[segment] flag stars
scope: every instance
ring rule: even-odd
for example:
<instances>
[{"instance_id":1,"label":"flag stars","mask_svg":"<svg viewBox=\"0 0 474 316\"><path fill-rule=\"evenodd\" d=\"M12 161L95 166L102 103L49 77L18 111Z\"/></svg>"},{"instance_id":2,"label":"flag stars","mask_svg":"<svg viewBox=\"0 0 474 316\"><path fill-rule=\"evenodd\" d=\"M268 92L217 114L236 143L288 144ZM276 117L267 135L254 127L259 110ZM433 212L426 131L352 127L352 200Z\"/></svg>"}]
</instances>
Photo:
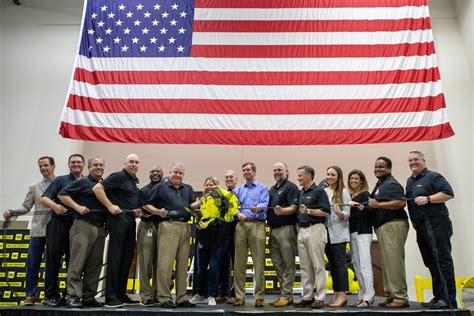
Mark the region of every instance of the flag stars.
<instances>
[{"instance_id":1,"label":"flag stars","mask_svg":"<svg viewBox=\"0 0 474 316\"><path fill-rule=\"evenodd\" d=\"M180 45L177 49L177 51L181 53L184 52L184 47Z\"/></svg>"},{"instance_id":2,"label":"flag stars","mask_svg":"<svg viewBox=\"0 0 474 316\"><path fill-rule=\"evenodd\" d=\"M127 29L124 29L124 34L130 34L130 30L131 31L129 28L125 28Z\"/></svg>"},{"instance_id":3,"label":"flag stars","mask_svg":"<svg viewBox=\"0 0 474 316\"><path fill-rule=\"evenodd\" d=\"M141 22L141 21L137 19L137 20L133 22L135 26L140 26Z\"/></svg>"},{"instance_id":4,"label":"flag stars","mask_svg":"<svg viewBox=\"0 0 474 316\"><path fill-rule=\"evenodd\" d=\"M99 36L96 40L97 45L98 44L101 44L103 41L104 40L100 37Z\"/></svg>"},{"instance_id":5,"label":"flag stars","mask_svg":"<svg viewBox=\"0 0 474 316\"><path fill-rule=\"evenodd\" d=\"M159 21L155 19L155 20L152 21L152 26L158 26L159 22Z\"/></svg>"},{"instance_id":6,"label":"flag stars","mask_svg":"<svg viewBox=\"0 0 474 316\"><path fill-rule=\"evenodd\" d=\"M170 21L170 25L172 26L176 26L177 22L177 21L173 19L174 20Z\"/></svg>"},{"instance_id":7,"label":"flag stars","mask_svg":"<svg viewBox=\"0 0 474 316\"><path fill-rule=\"evenodd\" d=\"M95 18L99 15L97 13L93 12L91 15L91 19L97 19Z\"/></svg>"},{"instance_id":8,"label":"flag stars","mask_svg":"<svg viewBox=\"0 0 474 316\"><path fill-rule=\"evenodd\" d=\"M133 38L132 39L132 43L137 44L138 44L139 40L139 38L135 37Z\"/></svg>"},{"instance_id":9,"label":"flag stars","mask_svg":"<svg viewBox=\"0 0 474 316\"><path fill-rule=\"evenodd\" d=\"M164 12L163 14L162 12L162 18L168 18L169 14L168 12Z\"/></svg>"},{"instance_id":10,"label":"flag stars","mask_svg":"<svg viewBox=\"0 0 474 316\"><path fill-rule=\"evenodd\" d=\"M186 30L186 28L185 30L182 26L179 30L178 28L178 33L180 34L184 34Z\"/></svg>"},{"instance_id":11,"label":"flag stars","mask_svg":"<svg viewBox=\"0 0 474 316\"><path fill-rule=\"evenodd\" d=\"M103 27L105 24L105 22L101 21L99 21L97 25L99 26L97 27Z\"/></svg>"},{"instance_id":12,"label":"flag stars","mask_svg":"<svg viewBox=\"0 0 474 316\"><path fill-rule=\"evenodd\" d=\"M117 26L122 26L123 21L119 20L118 20L115 22Z\"/></svg>"},{"instance_id":13,"label":"flag stars","mask_svg":"<svg viewBox=\"0 0 474 316\"><path fill-rule=\"evenodd\" d=\"M105 30L105 32L108 36L109 35L112 33L112 29L108 28L109 29Z\"/></svg>"},{"instance_id":14,"label":"flag stars","mask_svg":"<svg viewBox=\"0 0 474 316\"><path fill-rule=\"evenodd\" d=\"M161 45L162 46L158 47L158 51L160 52L164 52L166 48L165 46Z\"/></svg>"},{"instance_id":15,"label":"flag stars","mask_svg":"<svg viewBox=\"0 0 474 316\"><path fill-rule=\"evenodd\" d=\"M168 30L166 28L162 28L161 30L160 28L160 34L166 34Z\"/></svg>"},{"instance_id":16,"label":"flag stars","mask_svg":"<svg viewBox=\"0 0 474 316\"><path fill-rule=\"evenodd\" d=\"M173 37L172 36L169 40L168 38L169 44L177 42L175 41L177 40Z\"/></svg>"},{"instance_id":17,"label":"flag stars","mask_svg":"<svg viewBox=\"0 0 474 316\"><path fill-rule=\"evenodd\" d=\"M157 4L155 5L154 6L154 10L160 10L161 6L162 5Z\"/></svg>"},{"instance_id":18,"label":"flag stars","mask_svg":"<svg viewBox=\"0 0 474 316\"><path fill-rule=\"evenodd\" d=\"M150 42L151 44L155 44L157 41L158 40L154 37L152 37L151 39L150 37Z\"/></svg>"},{"instance_id":19,"label":"flag stars","mask_svg":"<svg viewBox=\"0 0 474 316\"><path fill-rule=\"evenodd\" d=\"M119 11L122 11L127 7L123 4L122 4L118 6Z\"/></svg>"},{"instance_id":20,"label":"flag stars","mask_svg":"<svg viewBox=\"0 0 474 316\"><path fill-rule=\"evenodd\" d=\"M130 10L127 14L126 12L126 17L129 18L130 18L134 15L133 14Z\"/></svg>"},{"instance_id":21,"label":"flag stars","mask_svg":"<svg viewBox=\"0 0 474 316\"><path fill-rule=\"evenodd\" d=\"M108 7L105 5L101 7L100 6L101 12L102 12L106 11Z\"/></svg>"},{"instance_id":22,"label":"flag stars","mask_svg":"<svg viewBox=\"0 0 474 316\"><path fill-rule=\"evenodd\" d=\"M184 11L180 13L180 17L182 18L186 18L187 14L188 13Z\"/></svg>"},{"instance_id":23,"label":"flag stars","mask_svg":"<svg viewBox=\"0 0 474 316\"><path fill-rule=\"evenodd\" d=\"M121 51L123 52L127 52L129 48L129 47L125 45L121 47Z\"/></svg>"},{"instance_id":24,"label":"flag stars","mask_svg":"<svg viewBox=\"0 0 474 316\"><path fill-rule=\"evenodd\" d=\"M104 53L108 53L111 48L109 46L105 46L104 48L103 46L103 51Z\"/></svg>"},{"instance_id":25,"label":"flag stars","mask_svg":"<svg viewBox=\"0 0 474 316\"><path fill-rule=\"evenodd\" d=\"M143 29L142 30L142 34L148 34L149 30L150 29L145 28Z\"/></svg>"},{"instance_id":26,"label":"flag stars","mask_svg":"<svg viewBox=\"0 0 474 316\"><path fill-rule=\"evenodd\" d=\"M88 29L88 31L87 31L89 35L92 35L96 32L92 29Z\"/></svg>"},{"instance_id":27,"label":"flag stars","mask_svg":"<svg viewBox=\"0 0 474 316\"><path fill-rule=\"evenodd\" d=\"M122 41L121 40L118 36L115 38L114 39L114 43L118 44Z\"/></svg>"},{"instance_id":28,"label":"flag stars","mask_svg":"<svg viewBox=\"0 0 474 316\"><path fill-rule=\"evenodd\" d=\"M140 52L146 52L147 47L144 45L140 47L138 48L140 48Z\"/></svg>"},{"instance_id":29,"label":"flag stars","mask_svg":"<svg viewBox=\"0 0 474 316\"><path fill-rule=\"evenodd\" d=\"M179 5L175 3L171 6L172 10L178 10Z\"/></svg>"},{"instance_id":30,"label":"flag stars","mask_svg":"<svg viewBox=\"0 0 474 316\"><path fill-rule=\"evenodd\" d=\"M150 12L146 12L145 14L144 12L144 18L150 18L151 14Z\"/></svg>"},{"instance_id":31,"label":"flag stars","mask_svg":"<svg viewBox=\"0 0 474 316\"><path fill-rule=\"evenodd\" d=\"M115 13L112 12L108 14L108 18L110 19L113 19L115 17Z\"/></svg>"},{"instance_id":32,"label":"flag stars","mask_svg":"<svg viewBox=\"0 0 474 316\"><path fill-rule=\"evenodd\" d=\"M136 7L137 10L142 10L144 6L142 4L138 4Z\"/></svg>"}]
</instances>

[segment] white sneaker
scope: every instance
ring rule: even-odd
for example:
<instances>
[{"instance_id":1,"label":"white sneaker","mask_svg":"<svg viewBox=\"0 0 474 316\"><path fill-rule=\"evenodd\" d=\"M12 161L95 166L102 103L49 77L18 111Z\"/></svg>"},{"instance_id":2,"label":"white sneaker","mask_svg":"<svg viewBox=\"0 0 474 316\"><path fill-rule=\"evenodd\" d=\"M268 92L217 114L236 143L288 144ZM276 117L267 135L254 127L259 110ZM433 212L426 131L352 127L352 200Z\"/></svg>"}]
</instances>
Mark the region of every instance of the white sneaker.
<instances>
[{"instance_id":1,"label":"white sneaker","mask_svg":"<svg viewBox=\"0 0 474 316\"><path fill-rule=\"evenodd\" d=\"M200 303L206 300L205 299L202 295L196 294L191 298L190 303L195 304Z\"/></svg>"},{"instance_id":2,"label":"white sneaker","mask_svg":"<svg viewBox=\"0 0 474 316\"><path fill-rule=\"evenodd\" d=\"M214 297L208 297L208 305L210 306L214 306L216 305L216 301Z\"/></svg>"}]
</instances>

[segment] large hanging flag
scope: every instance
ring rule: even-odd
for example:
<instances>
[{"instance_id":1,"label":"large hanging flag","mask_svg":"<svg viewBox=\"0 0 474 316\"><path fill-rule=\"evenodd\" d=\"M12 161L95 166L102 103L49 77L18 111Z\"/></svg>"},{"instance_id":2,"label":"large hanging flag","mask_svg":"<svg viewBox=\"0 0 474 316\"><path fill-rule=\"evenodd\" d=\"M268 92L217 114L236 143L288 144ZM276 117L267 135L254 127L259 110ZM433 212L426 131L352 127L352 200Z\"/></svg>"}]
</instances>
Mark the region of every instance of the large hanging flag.
<instances>
[{"instance_id":1,"label":"large hanging flag","mask_svg":"<svg viewBox=\"0 0 474 316\"><path fill-rule=\"evenodd\" d=\"M375 143L417 141L446 138L454 134L448 121L435 52L427 0L122 0L86 0L79 51L60 126L60 135L69 138L110 142L265 145L301 145Z\"/></svg>"}]
</instances>

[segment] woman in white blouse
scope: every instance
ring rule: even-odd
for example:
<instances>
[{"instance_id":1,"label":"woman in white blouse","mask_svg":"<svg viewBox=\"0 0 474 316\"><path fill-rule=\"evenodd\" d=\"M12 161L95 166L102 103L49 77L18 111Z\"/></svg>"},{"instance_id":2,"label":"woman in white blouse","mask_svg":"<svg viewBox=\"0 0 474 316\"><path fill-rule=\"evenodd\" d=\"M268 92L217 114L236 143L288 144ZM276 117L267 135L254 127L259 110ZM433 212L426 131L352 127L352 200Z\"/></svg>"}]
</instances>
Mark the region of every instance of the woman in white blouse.
<instances>
[{"instance_id":1,"label":"woman in white blouse","mask_svg":"<svg viewBox=\"0 0 474 316\"><path fill-rule=\"evenodd\" d=\"M350 240L349 225L350 209L348 204L351 199L349 192L344 186L342 169L337 166L331 166L327 168L327 179L328 186L325 190L331 203L331 213L327 220L328 238L328 243L326 246L326 253L330 265L334 294L327 306L334 307L339 307L346 306L348 299L346 293L348 290L348 275L347 268L345 263L346 245Z\"/></svg>"}]
</instances>

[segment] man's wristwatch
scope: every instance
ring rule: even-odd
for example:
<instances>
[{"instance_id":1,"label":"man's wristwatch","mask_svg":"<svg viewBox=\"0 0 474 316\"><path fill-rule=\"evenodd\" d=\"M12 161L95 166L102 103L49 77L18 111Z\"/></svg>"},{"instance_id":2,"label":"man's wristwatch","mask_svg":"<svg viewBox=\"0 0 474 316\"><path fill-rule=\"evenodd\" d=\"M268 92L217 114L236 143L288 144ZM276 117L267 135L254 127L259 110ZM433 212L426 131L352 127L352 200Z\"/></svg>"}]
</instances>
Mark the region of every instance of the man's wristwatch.
<instances>
[{"instance_id":1,"label":"man's wristwatch","mask_svg":"<svg viewBox=\"0 0 474 316\"><path fill-rule=\"evenodd\" d=\"M431 203L431 197L429 196L427 196L427 203Z\"/></svg>"}]
</instances>

